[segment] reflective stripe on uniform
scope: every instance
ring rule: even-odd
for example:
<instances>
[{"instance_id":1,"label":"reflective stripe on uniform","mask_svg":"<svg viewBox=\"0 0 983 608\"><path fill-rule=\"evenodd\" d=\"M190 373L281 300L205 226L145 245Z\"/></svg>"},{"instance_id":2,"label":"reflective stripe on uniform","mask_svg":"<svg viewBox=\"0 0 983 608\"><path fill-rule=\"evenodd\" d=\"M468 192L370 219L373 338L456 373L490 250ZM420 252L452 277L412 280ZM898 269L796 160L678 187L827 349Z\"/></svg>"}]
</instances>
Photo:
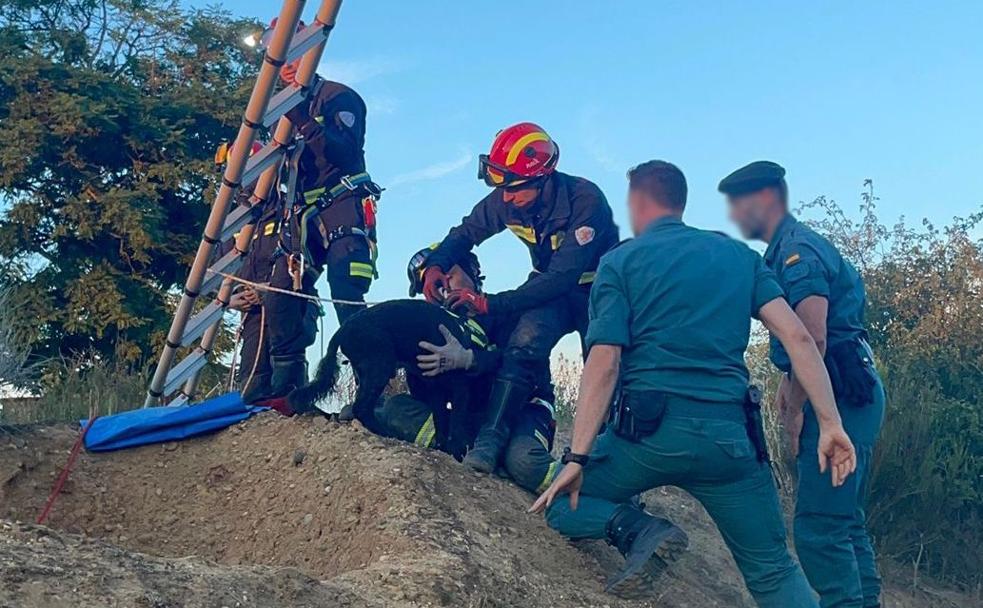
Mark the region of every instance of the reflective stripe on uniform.
<instances>
[{"instance_id":1,"label":"reflective stripe on uniform","mask_svg":"<svg viewBox=\"0 0 983 608\"><path fill-rule=\"evenodd\" d=\"M371 264L360 262L350 262L350 276L362 277L372 279L373 277L373 268Z\"/></svg>"},{"instance_id":2,"label":"reflective stripe on uniform","mask_svg":"<svg viewBox=\"0 0 983 608\"><path fill-rule=\"evenodd\" d=\"M534 435L535 439L539 441L543 445L544 449L549 450L549 443L547 439L539 430L535 430Z\"/></svg>"},{"instance_id":3,"label":"reflective stripe on uniform","mask_svg":"<svg viewBox=\"0 0 983 608\"><path fill-rule=\"evenodd\" d=\"M506 227L521 239L532 244L536 244L536 234L534 228L515 224L507 224Z\"/></svg>"},{"instance_id":4,"label":"reflective stripe on uniform","mask_svg":"<svg viewBox=\"0 0 983 608\"><path fill-rule=\"evenodd\" d=\"M551 243L551 247L554 251L558 250L563 241L565 235L563 232L559 232L550 236Z\"/></svg>"},{"instance_id":5,"label":"reflective stripe on uniform","mask_svg":"<svg viewBox=\"0 0 983 608\"><path fill-rule=\"evenodd\" d=\"M530 404L534 404L539 405L546 408L549 412L551 417L555 419L555 405L546 400L541 398L534 398L530 400Z\"/></svg>"},{"instance_id":6,"label":"reflective stripe on uniform","mask_svg":"<svg viewBox=\"0 0 983 608\"><path fill-rule=\"evenodd\" d=\"M432 447L435 437L436 432L434 422L432 413L427 419L417 434L413 444L427 448Z\"/></svg>"},{"instance_id":7,"label":"reflective stripe on uniform","mask_svg":"<svg viewBox=\"0 0 983 608\"><path fill-rule=\"evenodd\" d=\"M542 493L549 487L558 470L558 461L555 460L550 463L546 474L536 490L537 493Z\"/></svg>"},{"instance_id":8,"label":"reflective stripe on uniform","mask_svg":"<svg viewBox=\"0 0 983 608\"><path fill-rule=\"evenodd\" d=\"M595 280L596 272L584 272L580 277L578 281L580 285L591 283Z\"/></svg>"}]
</instances>

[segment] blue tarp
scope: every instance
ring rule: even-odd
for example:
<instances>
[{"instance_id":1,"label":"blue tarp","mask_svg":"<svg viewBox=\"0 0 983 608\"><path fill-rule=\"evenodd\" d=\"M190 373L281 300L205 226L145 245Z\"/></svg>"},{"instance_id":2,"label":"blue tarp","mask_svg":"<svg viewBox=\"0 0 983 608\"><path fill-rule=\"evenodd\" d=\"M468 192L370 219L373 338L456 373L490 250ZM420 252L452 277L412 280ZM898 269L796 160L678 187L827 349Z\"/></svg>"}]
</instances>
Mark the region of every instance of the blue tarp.
<instances>
[{"instance_id":1,"label":"blue tarp","mask_svg":"<svg viewBox=\"0 0 983 608\"><path fill-rule=\"evenodd\" d=\"M85 436L85 448L91 451L109 451L149 444L180 440L223 429L269 408L246 405L238 393L229 393L198 404L145 408L97 418ZM81 420L80 424L84 427L88 420Z\"/></svg>"}]
</instances>

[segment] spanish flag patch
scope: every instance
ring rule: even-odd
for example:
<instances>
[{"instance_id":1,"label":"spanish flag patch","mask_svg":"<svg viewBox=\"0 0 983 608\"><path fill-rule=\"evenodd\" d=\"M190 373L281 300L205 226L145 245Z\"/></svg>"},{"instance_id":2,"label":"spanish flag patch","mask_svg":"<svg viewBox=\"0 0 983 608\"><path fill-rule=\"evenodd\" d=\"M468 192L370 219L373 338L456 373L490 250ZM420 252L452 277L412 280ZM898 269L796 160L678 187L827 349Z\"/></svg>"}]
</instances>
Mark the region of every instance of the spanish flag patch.
<instances>
[{"instance_id":1,"label":"spanish flag patch","mask_svg":"<svg viewBox=\"0 0 983 608\"><path fill-rule=\"evenodd\" d=\"M797 252L786 259L784 265L789 266L793 265L800 261L800 257Z\"/></svg>"}]
</instances>

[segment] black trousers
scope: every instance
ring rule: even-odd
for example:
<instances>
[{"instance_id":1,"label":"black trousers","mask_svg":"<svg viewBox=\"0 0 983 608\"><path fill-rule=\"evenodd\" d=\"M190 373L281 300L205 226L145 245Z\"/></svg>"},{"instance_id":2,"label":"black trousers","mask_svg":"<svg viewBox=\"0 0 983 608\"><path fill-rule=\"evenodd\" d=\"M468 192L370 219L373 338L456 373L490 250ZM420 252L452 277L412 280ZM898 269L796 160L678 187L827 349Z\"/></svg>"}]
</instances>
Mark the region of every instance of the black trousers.
<instances>
[{"instance_id":1,"label":"black trousers","mask_svg":"<svg viewBox=\"0 0 983 608\"><path fill-rule=\"evenodd\" d=\"M583 350L588 323L589 286L579 286L573 290L536 308L526 310L520 314L503 352L503 361L497 378L535 387L541 378L549 377L549 360L551 351L563 336L574 331L579 333Z\"/></svg>"},{"instance_id":2,"label":"black trousers","mask_svg":"<svg viewBox=\"0 0 983 608\"><path fill-rule=\"evenodd\" d=\"M241 343L238 368L236 379L239 390L243 395L263 395L268 387L272 370L270 361L268 332L263 328L264 321L261 307L257 306L244 313L245 317L242 322L240 339Z\"/></svg>"},{"instance_id":3,"label":"black trousers","mask_svg":"<svg viewBox=\"0 0 983 608\"><path fill-rule=\"evenodd\" d=\"M359 302L363 301L372 280L373 257L368 239L359 235L348 235L326 241L322 228L329 234L339 227L363 225L360 195L351 194L336 201L318 215L320 222L312 217L307 230L306 248L312 265L311 272L305 272L301 293L317 296L315 283L326 266L331 298ZM317 321L321 313L320 306L315 302L289 295L272 292L265 297L267 324L270 340L271 357L282 359L302 356L308 346L314 343L317 333ZM294 282L288 271L288 257L283 255L274 262L270 282L273 287L291 290ZM335 309L340 324L364 307L358 305L336 304ZM295 228L289 238L300 239Z\"/></svg>"}]
</instances>

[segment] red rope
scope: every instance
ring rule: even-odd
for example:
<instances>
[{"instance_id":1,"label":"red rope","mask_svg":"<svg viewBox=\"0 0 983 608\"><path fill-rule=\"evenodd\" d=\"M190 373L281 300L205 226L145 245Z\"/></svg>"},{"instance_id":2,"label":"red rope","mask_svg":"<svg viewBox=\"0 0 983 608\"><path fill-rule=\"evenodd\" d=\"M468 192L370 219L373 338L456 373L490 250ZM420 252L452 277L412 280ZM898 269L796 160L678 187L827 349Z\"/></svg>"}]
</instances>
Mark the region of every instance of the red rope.
<instances>
[{"instance_id":1,"label":"red rope","mask_svg":"<svg viewBox=\"0 0 983 608\"><path fill-rule=\"evenodd\" d=\"M83 444L85 436L98 416L92 416L85 425L72 448L65 466L55 483L44 507L36 522L38 524L42 524L47 518L52 508L54 503L61 491L63 486L67 479Z\"/></svg>"}]
</instances>

